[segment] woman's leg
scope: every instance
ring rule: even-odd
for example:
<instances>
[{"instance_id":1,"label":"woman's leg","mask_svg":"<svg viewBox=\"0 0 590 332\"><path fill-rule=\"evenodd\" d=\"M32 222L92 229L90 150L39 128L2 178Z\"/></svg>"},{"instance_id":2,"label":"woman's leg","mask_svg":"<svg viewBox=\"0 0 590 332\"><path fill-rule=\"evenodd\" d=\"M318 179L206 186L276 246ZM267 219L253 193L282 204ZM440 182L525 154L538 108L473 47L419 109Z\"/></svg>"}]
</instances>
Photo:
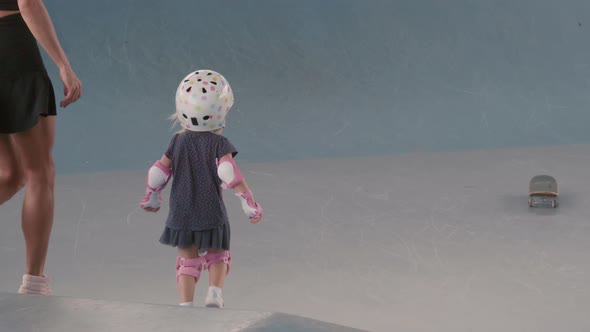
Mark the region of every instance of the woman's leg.
<instances>
[{"instance_id":1,"label":"woman's leg","mask_svg":"<svg viewBox=\"0 0 590 332\"><path fill-rule=\"evenodd\" d=\"M26 275L43 277L44 268L54 216L54 185L55 171L52 153L55 131L55 117L39 117L38 123L32 128L24 132L11 135L15 150L22 167L22 171L26 180L26 189L22 213L22 227L26 244Z\"/></svg>"},{"instance_id":2,"label":"woman's leg","mask_svg":"<svg viewBox=\"0 0 590 332\"><path fill-rule=\"evenodd\" d=\"M12 141L11 136L7 134L0 134L0 205L6 202L20 190L25 185L25 178L19 164L18 157L15 151Z\"/></svg>"}]
</instances>

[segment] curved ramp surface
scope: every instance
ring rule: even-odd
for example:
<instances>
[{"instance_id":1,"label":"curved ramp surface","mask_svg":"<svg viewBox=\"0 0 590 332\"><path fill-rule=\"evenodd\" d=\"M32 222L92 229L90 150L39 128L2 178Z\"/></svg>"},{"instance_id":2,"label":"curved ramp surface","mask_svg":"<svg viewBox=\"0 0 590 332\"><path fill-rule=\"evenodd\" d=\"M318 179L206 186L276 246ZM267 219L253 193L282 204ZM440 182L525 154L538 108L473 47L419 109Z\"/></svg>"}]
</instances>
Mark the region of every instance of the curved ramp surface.
<instances>
[{"instance_id":1,"label":"curved ramp surface","mask_svg":"<svg viewBox=\"0 0 590 332\"><path fill-rule=\"evenodd\" d=\"M175 306L134 303L126 303L62 297L45 297L23 296L0 292L0 331L23 332L33 332L37 331L50 332L91 331L96 332L107 331L111 332L158 331L176 332L187 331L230 332L245 331L251 332L266 331L277 331L292 332L317 331L353 332L358 330L310 319L279 313L261 312L242 310L221 310L201 308L186 308Z\"/></svg>"}]
</instances>

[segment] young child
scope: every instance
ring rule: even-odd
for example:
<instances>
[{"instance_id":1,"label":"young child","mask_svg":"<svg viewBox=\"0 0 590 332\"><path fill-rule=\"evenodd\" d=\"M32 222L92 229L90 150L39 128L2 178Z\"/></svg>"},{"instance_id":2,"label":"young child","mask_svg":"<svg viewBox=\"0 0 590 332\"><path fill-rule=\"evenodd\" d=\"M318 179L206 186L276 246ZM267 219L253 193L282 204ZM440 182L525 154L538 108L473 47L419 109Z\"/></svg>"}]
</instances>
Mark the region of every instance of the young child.
<instances>
[{"instance_id":1,"label":"young child","mask_svg":"<svg viewBox=\"0 0 590 332\"><path fill-rule=\"evenodd\" d=\"M221 290L231 265L230 244L230 226L222 196L222 188L231 188L239 198L244 212L253 224L258 223L263 215L262 208L255 200L243 176L233 158L238 152L229 140L221 135L225 122L226 115L234 103L233 91L226 79L219 73L208 70L199 70L188 75L179 85L176 94L176 113L171 117L182 125L183 129L173 137L164 155L148 170L146 194L139 205L148 212L157 212L160 208L161 192L173 177L170 198L170 209L164 230L160 240L162 244L178 247L178 256L176 260L176 278L179 290L180 306L192 306L195 287L203 270L209 270L209 288L205 302L205 306L220 308L224 306Z\"/></svg>"}]
</instances>

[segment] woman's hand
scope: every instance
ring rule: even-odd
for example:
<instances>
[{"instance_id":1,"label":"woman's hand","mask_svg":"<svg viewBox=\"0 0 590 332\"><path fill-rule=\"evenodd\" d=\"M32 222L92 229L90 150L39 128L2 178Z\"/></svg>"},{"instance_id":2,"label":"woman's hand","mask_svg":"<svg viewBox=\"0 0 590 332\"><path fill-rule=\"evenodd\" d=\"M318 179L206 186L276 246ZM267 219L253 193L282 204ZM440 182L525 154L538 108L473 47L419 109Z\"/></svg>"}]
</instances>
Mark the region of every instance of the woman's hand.
<instances>
[{"instance_id":1,"label":"woman's hand","mask_svg":"<svg viewBox=\"0 0 590 332\"><path fill-rule=\"evenodd\" d=\"M64 94L65 98L60 102L60 107L65 108L72 103L78 100L82 93L82 86L81 82L71 67L68 66L61 70L60 71L60 77L62 81L64 88Z\"/></svg>"}]
</instances>

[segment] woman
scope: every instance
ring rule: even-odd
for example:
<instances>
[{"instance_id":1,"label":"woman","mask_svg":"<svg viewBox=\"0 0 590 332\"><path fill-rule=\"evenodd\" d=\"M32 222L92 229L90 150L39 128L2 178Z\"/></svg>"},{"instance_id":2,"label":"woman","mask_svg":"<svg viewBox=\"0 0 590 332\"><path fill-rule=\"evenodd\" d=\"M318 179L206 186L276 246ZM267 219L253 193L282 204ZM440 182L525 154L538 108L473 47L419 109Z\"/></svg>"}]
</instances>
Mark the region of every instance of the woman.
<instances>
[{"instance_id":1,"label":"woman","mask_svg":"<svg viewBox=\"0 0 590 332\"><path fill-rule=\"evenodd\" d=\"M63 109L81 97L81 83L71 67L67 58L57 38L53 25L42 0L0 0L0 204L6 202L26 184L26 190L22 213L22 227L26 244L26 271L18 294L52 295L47 279L43 274L53 220L54 210L54 182L55 174L52 153L54 138L56 108L54 92L41 57L37 42L43 47L59 69L61 79L63 83L65 97L60 104Z\"/></svg>"}]
</instances>

